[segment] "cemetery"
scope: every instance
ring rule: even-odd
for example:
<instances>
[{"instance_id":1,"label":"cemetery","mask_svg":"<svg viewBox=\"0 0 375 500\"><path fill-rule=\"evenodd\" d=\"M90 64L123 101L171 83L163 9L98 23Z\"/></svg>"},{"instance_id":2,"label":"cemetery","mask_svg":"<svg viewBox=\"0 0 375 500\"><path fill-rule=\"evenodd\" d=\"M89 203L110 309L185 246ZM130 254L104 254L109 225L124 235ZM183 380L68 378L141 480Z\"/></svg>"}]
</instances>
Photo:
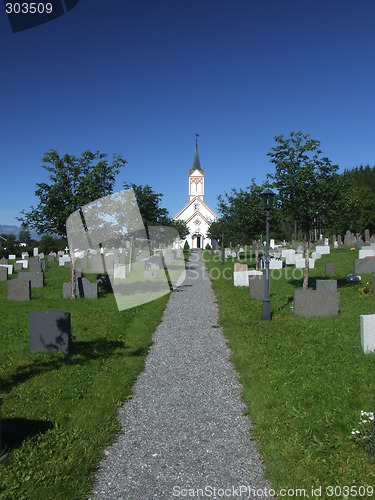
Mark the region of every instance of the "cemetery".
<instances>
[{"instance_id":1,"label":"cemetery","mask_svg":"<svg viewBox=\"0 0 375 500\"><path fill-rule=\"evenodd\" d=\"M246 246L238 259L226 258L225 268L233 269L233 278L211 280L220 309L220 322L233 352L232 359L244 382L243 397L251 409L263 451L275 465L274 472L294 476L296 484L303 484L303 477L312 465L308 456L315 456L313 477L329 483L331 470L340 470L340 477L350 478L359 469L366 479L363 483L374 484L375 476L373 449L370 442L366 452L351 442L351 432L362 408L370 412L374 411L375 378L375 297L374 293L375 275L371 267L360 267L361 273L357 274L359 262L371 261L363 250L368 248L351 239L350 244L330 245L324 250L314 245L310 249L310 257L314 251L318 256L309 272L308 289L303 291L303 269L299 269L293 256L297 254L291 245L281 247L283 269L270 270L270 287L271 321L262 321L262 304L264 296L264 270L258 262L261 275L254 276L258 282L263 278L260 291L249 275L247 284L239 275L256 271L255 245ZM217 255L206 252L207 269L219 266ZM291 454L298 456L298 469L289 460ZM275 451L273 439L278 439L280 446ZM286 465L280 473L280 462ZM341 469L343 463L347 464L345 470ZM319 459L321 451L325 458Z\"/></svg>"},{"instance_id":2,"label":"cemetery","mask_svg":"<svg viewBox=\"0 0 375 500\"><path fill-rule=\"evenodd\" d=\"M3 304L0 336L2 344L0 366L1 393L0 424L0 463L2 480L9 486L7 490L13 499L23 490L16 477L19 473L15 451L23 457L19 467L28 469L33 478L33 498L45 498L47 484L50 498L76 498L79 491L89 491L92 479L87 470L95 471L100 455L100 450L118 431L117 414L118 406L131 395L131 388L144 363L151 342L152 334L160 321L169 295L164 295L155 300L120 312L110 285L123 277L111 276L107 272L95 273L95 264L83 273L76 271L78 298L71 300L70 266L60 266L58 256L45 255L33 269L29 267L14 269L8 274L8 258L0 268L0 296ZM133 271L142 277L145 272L156 274L158 270L148 270L144 260L138 260ZM24 492L31 485L26 482Z\"/></svg>"}]
</instances>

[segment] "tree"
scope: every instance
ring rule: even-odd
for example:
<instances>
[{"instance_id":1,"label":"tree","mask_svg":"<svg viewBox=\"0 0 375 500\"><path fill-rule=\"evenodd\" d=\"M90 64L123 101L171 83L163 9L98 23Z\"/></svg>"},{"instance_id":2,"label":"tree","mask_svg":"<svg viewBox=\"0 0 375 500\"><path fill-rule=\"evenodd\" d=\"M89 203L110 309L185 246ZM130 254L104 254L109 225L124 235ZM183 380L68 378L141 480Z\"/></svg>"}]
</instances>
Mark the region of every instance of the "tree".
<instances>
[{"instance_id":1,"label":"tree","mask_svg":"<svg viewBox=\"0 0 375 500\"><path fill-rule=\"evenodd\" d=\"M275 137L276 145L268 154L276 169L275 174L268 174L268 178L273 181L272 187L277 188L282 211L285 218L292 217L303 231L306 236L305 273L303 287L305 290L308 286L310 230L318 224L322 227L329 224L338 214L339 210L337 165L333 165L327 157L322 156L322 152L319 148L320 144L318 140L310 139L310 135L299 132L291 132L290 137L286 138L282 135Z\"/></svg>"},{"instance_id":2,"label":"tree","mask_svg":"<svg viewBox=\"0 0 375 500\"><path fill-rule=\"evenodd\" d=\"M41 167L50 172L49 179L50 183L38 183L35 194L40 200L37 208L31 207L29 212L21 211L22 217L16 218L23 224L34 229L39 233L56 234L66 238L66 221L71 214L80 209L86 204L110 194L113 190L116 175L127 162L121 155L113 154L111 165L107 160L107 155L99 152L84 151L81 157L66 154L61 157L57 151L51 149L41 160L46 164ZM72 259L71 277L72 285L72 299L75 295L75 284L73 263Z\"/></svg>"},{"instance_id":3,"label":"tree","mask_svg":"<svg viewBox=\"0 0 375 500\"><path fill-rule=\"evenodd\" d=\"M212 239L222 240L222 228L221 221L223 222L224 236L225 241L230 242L236 245L247 244L254 239L259 239L265 228L265 216L262 204L261 193L267 185L258 186L253 178L250 185L244 189L232 189L230 193L225 192L224 195L218 195L218 211L221 215L220 221L214 221L210 226L208 234Z\"/></svg>"},{"instance_id":4,"label":"tree","mask_svg":"<svg viewBox=\"0 0 375 500\"><path fill-rule=\"evenodd\" d=\"M35 194L40 200L37 208L31 207L29 212L21 211L22 217L16 218L23 224L35 229L38 233L55 234L66 237L66 221L71 214L85 205L95 200L110 194L113 190L115 177L127 161L117 154L113 154L113 159L110 165L107 160L107 155L99 152L84 151L81 157L66 154L61 157L57 151L51 149L41 160L48 165L42 165L43 168L50 172L49 178L50 183L38 183ZM93 165L98 160L100 161Z\"/></svg>"},{"instance_id":5,"label":"tree","mask_svg":"<svg viewBox=\"0 0 375 500\"><path fill-rule=\"evenodd\" d=\"M177 230L181 239L183 239L190 233L184 221L175 221L169 217L168 209L161 207L161 201L163 194L159 193L155 193L149 185L144 185L146 186L124 183L124 189L133 189L146 231L148 237L149 237L148 228L150 226L167 226L172 227Z\"/></svg>"}]
</instances>

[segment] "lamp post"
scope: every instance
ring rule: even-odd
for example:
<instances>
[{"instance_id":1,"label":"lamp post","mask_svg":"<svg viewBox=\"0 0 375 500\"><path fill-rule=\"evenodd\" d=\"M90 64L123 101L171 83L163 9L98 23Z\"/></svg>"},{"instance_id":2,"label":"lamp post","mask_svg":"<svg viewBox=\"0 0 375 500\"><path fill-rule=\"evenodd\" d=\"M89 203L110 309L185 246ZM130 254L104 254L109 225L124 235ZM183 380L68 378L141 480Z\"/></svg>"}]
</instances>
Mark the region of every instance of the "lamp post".
<instances>
[{"instance_id":1,"label":"lamp post","mask_svg":"<svg viewBox=\"0 0 375 500\"><path fill-rule=\"evenodd\" d=\"M269 223L270 211L273 206L273 197L276 195L268 188L261 194L263 203L263 208L266 212L266 249L265 272L265 289L263 303L262 316L262 320L269 321L271 320L270 301L269 290L270 292L269 281Z\"/></svg>"},{"instance_id":2,"label":"lamp post","mask_svg":"<svg viewBox=\"0 0 375 500\"><path fill-rule=\"evenodd\" d=\"M222 248L221 257L221 264L224 265L224 231L223 220L220 220L221 225L222 229L222 239L221 244Z\"/></svg>"}]
</instances>

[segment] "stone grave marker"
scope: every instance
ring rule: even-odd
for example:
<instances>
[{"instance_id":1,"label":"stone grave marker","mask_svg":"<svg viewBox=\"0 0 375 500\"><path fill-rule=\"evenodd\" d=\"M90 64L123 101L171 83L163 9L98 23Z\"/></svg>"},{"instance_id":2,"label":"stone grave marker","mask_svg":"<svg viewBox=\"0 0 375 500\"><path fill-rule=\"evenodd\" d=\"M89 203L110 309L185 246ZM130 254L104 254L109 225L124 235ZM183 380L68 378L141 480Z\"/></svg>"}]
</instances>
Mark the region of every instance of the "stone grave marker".
<instances>
[{"instance_id":1,"label":"stone grave marker","mask_svg":"<svg viewBox=\"0 0 375 500\"><path fill-rule=\"evenodd\" d=\"M21 262L15 262L14 266L14 270L17 271L22 270L23 268L23 266Z\"/></svg>"},{"instance_id":2,"label":"stone grave marker","mask_svg":"<svg viewBox=\"0 0 375 500\"><path fill-rule=\"evenodd\" d=\"M355 259L354 264L354 273L357 274L361 273L366 274L371 274L375 273L375 259L369 258L363 258L361 259Z\"/></svg>"},{"instance_id":3,"label":"stone grave marker","mask_svg":"<svg viewBox=\"0 0 375 500\"><path fill-rule=\"evenodd\" d=\"M13 274L13 265L9 264L8 265L0 264L0 267L5 267L7 270L8 275Z\"/></svg>"},{"instance_id":4,"label":"stone grave marker","mask_svg":"<svg viewBox=\"0 0 375 500\"><path fill-rule=\"evenodd\" d=\"M249 293L250 299L258 300L262 300L264 299L265 289L265 276L264 274L258 275L253 274L248 276ZM269 280L269 288L271 285L271 277Z\"/></svg>"},{"instance_id":5,"label":"stone grave marker","mask_svg":"<svg viewBox=\"0 0 375 500\"><path fill-rule=\"evenodd\" d=\"M3 265L8 265L8 261L7 259L3 257L3 258L0 259L0 264Z\"/></svg>"},{"instance_id":6,"label":"stone grave marker","mask_svg":"<svg viewBox=\"0 0 375 500\"><path fill-rule=\"evenodd\" d=\"M35 272L22 272L18 274L18 280L21 281L30 281L31 283L31 288L43 287L44 285L44 276L43 272L33 271Z\"/></svg>"},{"instance_id":7,"label":"stone grave marker","mask_svg":"<svg viewBox=\"0 0 375 500\"><path fill-rule=\"evenodd\" d=\"M83 277L78 279L79 288L80 292L82 290L83 294L83 298L88 299L97 299L98 297L98 287L97 283L93 283L91 282L86 278Z\"/></svg>"},{"instance_id":8,"label":"stone grave marker","mask_svg":"<svg viewBox=\"0 0 375 500\"><path fill-rule=\"evenodd\" d=\"M234 272L233 274L234 282L234 286L249 286L249 276L258 275L263 275L262 271L250 270L246 271L242 271Z\"/></svg>"},{"instance_id":9,"label":"stone grave marker","mask_svg":"<svg viewBox=\"0 0 375 500\"><path fill-rule=\"evenodd\" d=\"M12 254L8 256L8 260L16 260L16 255Z\"/></svg>"},{"instance_id":10,"label":"stone grave marker","mask_svg":"<svg viewBox=\"0 0 375 500\"><path fill-rule=\"evenodd\" d=\"M299 254L303 254L304 252L304 247L301 245L299 245L296 250L296 253Z\"/></svg>"},{"instance_id":11,"label":"stone grave marker","mask_svg":"<svg viewBox=\"0 0 375 500\"><path fill-rule=\"evenodd\" d=\"M29 314L29 351L32 352L40 351L45 352L61 352L67 355L72 344L71 323L71 318L70 313L52 310L47 311L35 312Z\"/></svg>"},{"instance_id":12,"label":"stone grave marker","mask_svg":"<svg viewBox=\"0 0 375 500\"><path fill-rule=\"evenodd\" d=\"M116 264L115 262L114 267L114 271L113 275L114 279L125 279L126 277L126 265L124 264Z\"/></svg>"},{"instance_id":13,"label":"stone grave marker","mask_svg":"<svg viewBox=\"0 0 375 500\"><path fill-rule=\"evenodd\" d=\"M235 263L234 268L234 272L244 271L248 271L248 266L247 264Z\"/></svg>"},{"instance_id":14,"label":"stone grave marker","mask_svg":"<svg viewBox=\"0 0 375 500\"><path fill-rule=\"evenodd\" d=\"M162 260L163 259L159 256L151 256L145 262L145 270L157 270L162 269L164 268Z\"/></svg>"},{"instance_id":15,"label":"stone grave marker","mask_svg":"<svg viewBox=\"0 0 375 500\"><path fill-rule=\"evenodd\" d=\"M28 267L30 271L33 270L41 271L42 269L42 262L34 260L29 260L29 267Z\"/></svg>"},{"instance_id":16,"label":"stone grave marker","mask_svg":"<svg viewBox=\"0 0 375 500\"><path fill-rule=\"evenodd\" d=\"M330 316L338 314L340 293L331 291L321 290L308 290L300 289L294 291L293 311L295 315L304 317L323 316Z\"/></svg>"},{"instance_id":17,"label":"stone grave marker","mask_svg":"<svg viewBox=\"0 0 375 500\"><path fill-rule=\"evenodd\" d=\"M23 281L18 279L13 279L8 281L7 286L7 296L8 300L19 301L29 301L31 298L31 283L28 279Z\"/></svg>"},{"instance_id":18,"label":"stone grave marker","mask_svg":"<svg viewBox=\"0 0 375 500\"><path fill-rule=\"evenodd\" d=\"M365 242L370 242L370 233L369 229L365 229Z\"/></svg>"},{"instance_id":19,"label":"stone grave marker","mask_svg":"<svg viewBox=\"0 0 375 500\"><path fill-rule=\"evenodd\" d=\"M29 257L29 253L27 252L22 252L21 255L21 259L24 259Z\"/></svg>"},{"instance_id":20,"label":"stone grave marker","mask_svg":"<svg viewBox=\"0 0 375 500\"><path fill-rule=\"evenodd\" d=\"M330 246L325 245L319 246L321 245L317 245L315 249L315 250L316 253L320 253L321 255L330 254Z\"/></svg>"},{"instance_id":21,"label":"stone grave marker","mask_svg":"<svg viewBox=\"0 0 375 500\"><path fill-rule=\"evenodd\" d=\"M0 266L0 281L7 281L8 277L8 272L6 267Z\"/></svg>"},{"instance_id":22,"label":"stone grave marker","mask_svg":"<svg viewBox=\"0 0 375 500\"><path fill-rule=\"evenodd\" d=\"M34 248L33 249L33 256L36 257L38 256L39 252L37 247L36 247Z\"/></svg>"},{"instance_id":23,"label":"stone grave marker","mask_svg":"<svg viewBox=\"0 0 375 500\"><path fill-rule=\"evenodd\" d=\"M337 292L337 280L323 280L317 279L316 282L316 290L325 290Z\"/></svg>"},{"instance_id":24,"label":"stone grave marker","mask_svg":"<svg viewBox=\"0 0 375 500\"><path fill-rule=\"evenodd\" d=\"M365 354L375 352L375 313L370 315L360 315L361 337L361 343L362 349Z\"/></svg>"}]
</instances>

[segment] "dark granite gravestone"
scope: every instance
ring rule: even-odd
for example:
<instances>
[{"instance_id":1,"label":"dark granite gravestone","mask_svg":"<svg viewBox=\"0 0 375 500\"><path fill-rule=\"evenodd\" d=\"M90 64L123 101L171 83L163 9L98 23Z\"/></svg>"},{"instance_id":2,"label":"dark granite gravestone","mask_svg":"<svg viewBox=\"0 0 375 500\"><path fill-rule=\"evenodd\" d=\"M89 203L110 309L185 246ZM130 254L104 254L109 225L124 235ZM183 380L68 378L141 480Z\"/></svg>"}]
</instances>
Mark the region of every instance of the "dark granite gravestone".
<instances>
[{"instance_id":1,"label":"dark granite gravestone","mask_svg":"<svg viewBox=\"0 0 375 500\"><path fill-rule=\"evenodd\" d=\"M262 300L264 299L265 289L265 275L263 274L261 275L250 275L248 276L249 286L249 291L250 299L255 299ZM271 277L269 281L269 286L271 286Z\"/></svg>"},{"instance_id":2,"label":"dark granite gravestone","mask_svg":"<svg viewBox=\"0 0 375 500\"><path fill-rule=\"evenodd\" d=\"M6 267L0 267L0 281L7 281L8 277L8 272Z\"/></svg>"},{"instance_id":3,"label":"dark granite gravestone","mask_svg":"<svg viewBox=\"0 0 375 500\"><path fill-rule=\"evenodd\" d=\"M323 316L330 316L338 314L340 293L331 291L321 290L308 290L300 289L294 291L293 311L295 315L304 317Z\"/></svg>"},{"instance_id":4,"label":"dark granite gravestone","mask_svg":"<svg viewBox=\"0 0 375 500\"><path fill-rule=\"evenodd\" d=\"M321 280L317 279L316 282L316 290L324 290L337 292L337 280Z\"/></svg>"},{"instance_id":5,"label":"dark granite gravestone","mask_svg":"<svg viewBox=\"0 0 375 500\"><path fill-rule=\"evenodd\" d=\"M33 271L35 272L22 272L18 273L18 280L27 280L31 281L31 286L32 288L43 287L44 285L44 275L42 271L36 272L38 271Z\"/></svg>"},{"instance_id":6,"label":"dark granite gravestone","mask_svg":"<svg viewBox=\"0 0 375 500\"><path fill-rule=\"evenodd\" d=\"M8 300L20 301L29 300L31 299L31 284L30 280L25 280L13 279L8 281L7 286L7 296Z\"/></svg>"},{"instance_id":7,"label":"dark granite gravestone","mask_svg":"<svg viewBox=\"0 0 375 500\"><path fill-rule=\"evenodd\" d=\"M365 258L361 259L356 259L354 262L354 273L372 274L375 273L375 259L369 258Z\"/></svg>"},{"instance_id":8,"label":"dark granite gravestone","mask_svg":"<svg viewBox=\"0 0 375 500\"><path fill-rule=\"evenodd\" d=\"M336 272L335 268L335 264L333 263L328 263L330 264L325 264L325 274L328 275L334 275Z\"/></svg>"},{"instance_id":9,"label":"dark granite gravestone","mask_svg":"<svg viewBox=\"0 0 375 500\"><path fill-rule=\"evenodd\" d=\"M72 342L71 327L71 318L70 313L51 310L32 313L29 314L29 352L39 351L46 352L61 352L67 355Z\"/></svg>"}]
</instances>

